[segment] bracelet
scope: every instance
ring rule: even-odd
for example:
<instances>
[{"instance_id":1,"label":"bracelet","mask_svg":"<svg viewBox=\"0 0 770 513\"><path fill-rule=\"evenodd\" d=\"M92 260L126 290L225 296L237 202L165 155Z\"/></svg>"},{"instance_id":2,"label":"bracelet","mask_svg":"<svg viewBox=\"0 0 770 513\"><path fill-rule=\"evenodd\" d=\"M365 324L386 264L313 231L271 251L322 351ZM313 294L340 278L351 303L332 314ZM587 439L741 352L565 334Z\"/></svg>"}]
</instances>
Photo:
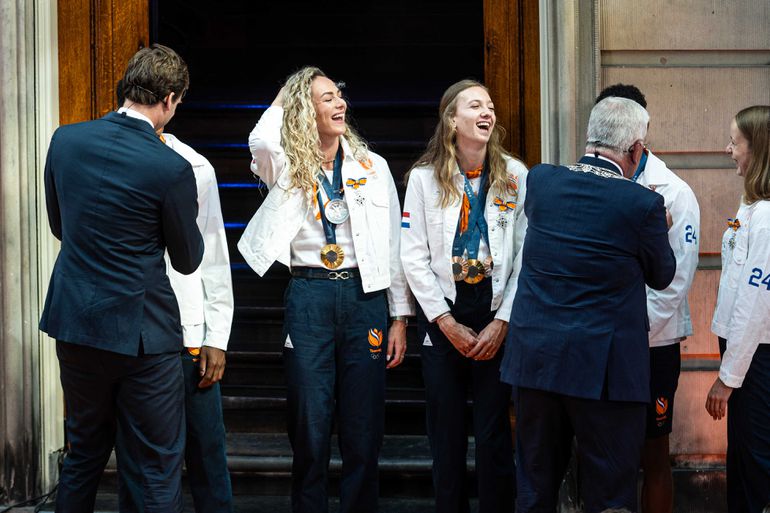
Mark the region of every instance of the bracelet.
<instances>
[{"instance_id":1,"label":"bracelet","mask_svg":"<svg viewBox=\"0 0 770 513\"><path fill-rule=\"evenodd\" d=\"M407 316L399 315L395 316L393 316L391 317L391 321L400 321L404 322L404 323L407 327L409 323L408 318Z\"/></svg>"},{"instance_id":2,"label":"bracelet","mask_svg":"<svg viewBox=\"0 0 770 513\"><path fill-rule=\"evenodd\" d=\"M446 311L448 312L445 312L436 317L433 321L434 323L438 323L438 321L444 318L452 315L451 311Z\"/></svg>"}]
</instances>

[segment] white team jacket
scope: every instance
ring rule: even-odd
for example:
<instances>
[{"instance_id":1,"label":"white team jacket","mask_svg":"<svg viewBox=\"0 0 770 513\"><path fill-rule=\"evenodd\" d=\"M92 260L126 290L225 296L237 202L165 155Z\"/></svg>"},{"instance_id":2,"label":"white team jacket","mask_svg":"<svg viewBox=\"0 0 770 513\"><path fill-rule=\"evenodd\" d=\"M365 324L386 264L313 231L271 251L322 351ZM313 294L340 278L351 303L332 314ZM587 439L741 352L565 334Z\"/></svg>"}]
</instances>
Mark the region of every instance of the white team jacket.
<instances>
[{"instance_id":1,"label":"white team jacket","mask_svg":"<svg viewBox=\"0 0 770 513\"><path fill-rule=\"evenodd\" d=\"M698 263L700 212L696 197L689 185L667 168L666 164L650 152L644 172L640 176L637 183L653 189L663 196L665 204L672 216L673 224L669 232L669 241L676 259L676 273L669 287L661 291L647 288L647 307L650 324L649 339L652 347L675 343L683 337L692 335L692 325L687 295L692 284Z\"/></svg>"},{"instance_id":2,"label":"white team jacket","mask_svg":"<svg viewBox=\"0 0 770 513\"><path fill-rule=\"evenodd\" d=\"M364 292L387 289L390 316L414 315L414 307L406 282L399 257L400 206L396 188L387 163L382 157L370 151L368 161L360 162L355 159L346 140L342 137L341 142L344 154L342 173L343 184L349 179L367 178L366 184L357 190L357 200L348 202L354 247ZM272 106L265 112L249 136L249 145L253 158L251 169L269 187L269 193L247 226L237 247L248 263L261 277L276 260L290 268L290 247L307 216L312 204L301 190L289 187L288 161L281 145L281 128L283 121L283 108Z\"/></svg>"},{"instance_id":3,"label":"white team jacket","mask_svg":"<svg viewBox=\"0 0 770 513\"><path fill-rule=\"evenodd\" d=\"M456 290L451 267L452 248L461 208L461 199L442 209L439 204L439 189L432 166L414 168L410 174L405 200L401 236L401 260L411 290L429 321L449 310L444 298L454 301L456 297ZM516 185L517 193L510 187L505 197L498 197L490 190L488 194L484 213L488 226L490 252L495 265L491 276L493 293L491 309L497 311L495 317L508 323L521 267L521 250L527 226L527 221L523 211L526 189L527 168L520 162L512 158L507 158L507 167L510 183ZM515 208L502 210L494 200L515 203ZM455 180L458 190L462 190L463 180L460 170L456 168Z\"/></svg>"},{"instance_id":4,"label":"white team jacket","mask_svg":"<svg viewBox=\"0 0 770 513\"><path fill-rule=\"evenodd\" d=\"M208 160L171 134L163 133L166 144L191 163L196 180L198 199L198 216L196 221L204 242L204 250L202 262L198 269L189 275L183 275L175 271L171 266L166 255L167 271L180 308L181 320L185 333L184 346L189 347L199 347L203 345L226 350L230 335L234 306L229 256L215 172Z\"/></svg>"},{"instance_id":5,"label":"white team jacket","mask_svg":"<svg viewBox=\"0 0 770 513\"><path fill-rule=\"evenodd\" d=\"M734 388L741 387L758 345L770 343L770 200L763 200L749 206L742 203L736 216L740 223L740 228L736 231L729 227L725 232L722 241L722 268L717 301L711 328L713 333L727 340L727 349L722 360L719 376L725 385ZM735 234L734 245L729 244Z\"/></svg>"}]
</instances>

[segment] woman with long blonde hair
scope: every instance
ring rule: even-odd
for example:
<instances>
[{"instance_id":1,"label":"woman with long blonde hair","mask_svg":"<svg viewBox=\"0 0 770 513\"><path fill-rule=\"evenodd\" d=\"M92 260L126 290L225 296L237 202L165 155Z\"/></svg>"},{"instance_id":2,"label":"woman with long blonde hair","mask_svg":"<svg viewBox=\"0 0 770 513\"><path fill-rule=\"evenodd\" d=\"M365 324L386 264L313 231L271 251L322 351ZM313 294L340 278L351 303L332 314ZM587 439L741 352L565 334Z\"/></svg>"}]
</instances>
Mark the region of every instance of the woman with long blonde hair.
<instances>
[{"instance_id":1,"label":"woman with long blonde hair","mask_svg":"<svg viewBox=\"0 0 770 513\"><path fill-rule=\"evenodd\" d=\"M426 150L409 173L402 223L401 258L409 285L419 305L418 330L427 400L427 430L434 462L433 473L437 512L468 512L468 491L465 484L467 443L466 402L469 393L472 398L473 430L475 438L479 512L512 512L515 493L515 479L509 415L510 386L499 382L500 349L506 334L520 266L520 253L527 225L523 210L527 168L501 148L502 130L496 123L494 106L486 88L477 81L463 80L447 88L439 105L439 122Z\"/></svg>"},{"instance_id":2,"label":"woman with long blonde hair","mask_svg":"<svg viewBox=\"0 0 770 513\"><path fill-rule=\"evenodd\" d=\"M332 423L335 411L343 463L340 487L340 512L376 511L378 492L377 462L383 436L385 371L402 363L406 347L406 316L414 313L399 258L400 208L395 185L386 161L371 151L347 123L347 105L338 86L316 67L306 67L291 75L249 136L253 172L271 189L247 227L237 246L248 264L262 276L276 260L289 267L292 277L286 290L283 353L287 383L288 431L294 454L292 469L292 508L294 512L328 512L327 481Z\"/></svg>"},{"instance_id":3,"label":"woman with long blonde hair","mask_svg":"<svg viewBox=\"0 0 770 513\"><path fill-rule=\"evenodd\" d=\"M722 240L722 268L717 301L712 323L712 331L719 337L720 349L723 354L719 374L708 394L705 407L716 421L727 415L727 491L728 513L761 512L770 502L770 105L748 107L740 111L731 122L730 141L726 150L736 164L736 173L744 180L744 194L735 218L730 219Z\"/></svg>"}]
</instances>

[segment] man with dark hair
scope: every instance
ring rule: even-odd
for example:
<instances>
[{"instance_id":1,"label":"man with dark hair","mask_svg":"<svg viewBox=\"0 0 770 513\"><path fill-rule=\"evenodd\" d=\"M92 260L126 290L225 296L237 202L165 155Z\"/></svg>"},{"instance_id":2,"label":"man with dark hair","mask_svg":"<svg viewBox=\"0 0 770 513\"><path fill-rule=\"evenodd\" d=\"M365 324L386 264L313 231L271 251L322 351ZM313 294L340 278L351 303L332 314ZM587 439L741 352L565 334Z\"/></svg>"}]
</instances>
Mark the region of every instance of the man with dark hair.
<instances>
[{"instance_id":1,"label":"man with dark hair","mask_svg":"<svg viewBox=\"0 0 770 513\"><path fill-rule=\"evenodd\" d=\"M634 181L659 193L674 222L668 234L669 242L675 254L677 267L673 282L664 290L647 289L647 313L649 318L650 372L651 401L648 405L646 436L641 462L643 471L642 508L645 513L671 513L673 509L673 484L669 453L669 436L672 430L674 398L678 383L681 363L680 341L693 334L687 295L693 281L698 262L700 212L697 200L690 186L671 171L663 161L646 149L632 177ZM615 84L604 89L597 98L597 103L608 97L618 97L630 99L646 108L647 102L641 91L633 85Z\"/></svg>"},{"instance_id":2,"label":"man with dark hair","mask_svg":"<svg viewBox=\"0 0 770 513\"><path fill-rule=\"evenodd\" d=\"M98 120L60 127L52 136L45 168L46 201L51 232L63 242L50 282L40 328L56 340L63 392L67 408L66 431L69 448L61 473L56 506L57 513L92 513L99 480L114 445L116 428L119 423L127 448L141 467L146 513L176 513L181 511L181 468L184 445L184 388L180 357L182 335L178 307L167 276L164 255L167 249L173 268L188 275L201 263L203 244L197 224L196 182L190 164L160 141L155 132L172 118L189 82L186 65L172 49L158 45L138 51L129 62L124 78L126 101L119 113L110 113Z\"/></svg>"},{"instance_id":3,"label":"man with dark hair","mask_svg":"<svg viewBox=\"0 0 770 513\"><path fill-rule=\"evenodd\" d=\"M586 513L597 513L609 508L636 509L637 476L644 435L646 405L649 401L649 357L645 295L645 284L658 290L667 287L675 274L675 260L667 238L667 219L662 196L629 181L642 156L649 116L641 106L627 99L607 98L594 107L589 118L586 154L572 166L540 165L528 172L525 211L529 224L523 247L522 267L512 310L507 344L501 368L501 379L513 385L517 419L517 513L556 511L559 489L570 458L573 437L577 439L577 458L581 479L581 491Z\"/></svg>"}]
</instances>

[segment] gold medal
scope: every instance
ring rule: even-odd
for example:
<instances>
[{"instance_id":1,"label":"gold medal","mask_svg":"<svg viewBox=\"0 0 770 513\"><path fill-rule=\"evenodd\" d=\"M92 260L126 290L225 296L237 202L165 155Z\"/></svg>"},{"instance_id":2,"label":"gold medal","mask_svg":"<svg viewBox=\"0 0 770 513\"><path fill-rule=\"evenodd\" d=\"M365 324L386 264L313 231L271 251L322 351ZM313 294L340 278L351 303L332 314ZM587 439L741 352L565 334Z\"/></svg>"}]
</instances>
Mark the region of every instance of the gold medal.
<instances>
[{"instance_id":1,"label":"gold medal","mask_svg":"<svg viewBox=\"0 0 770 513\"><path fill-rule=\"evenodd\" d=\"M336 244L327 244L321 249L320 254L321 261L326 268L331 269L335 269L339 267L344 260L344 253L341 247Z\"/></svg>"},{"instance_id":2,"label":"gold medal","mask_svg":"<svg viewBox=\"0 0 770 513\"><path fill-rule=\"evenodd\" d=\"M470 259L467 261L468 265L468 270L467 275L464 279L465 282L471 284L475 284L483 280L485 276L484 271L485 273L484 266L479 260L475 259Z\"/></svg>"},{"instance_id":3,"label":"gold medal","mask_svg":"<svg viewBox=\"0 0 770 513\"><path fill-rule=\"evenodd\" d=\"M484 261L483 263L484 273L486 277L491 277L493 268L494 268L494 264L493 260L491 256L488 256Z\"/></svg>"},{"instance_id":4,"label":"gold medal","mask_svg":"<svg viewBox=\"0 0 770 513\"><path fill-rule=\"evenodd\" d=\"M468 268L469 270L468 262L465 258L458 256L454 256L451 261L452 263L452 271L455 281L461 281L465 279L468 274Z\"/></svg>"}]
</instances>

